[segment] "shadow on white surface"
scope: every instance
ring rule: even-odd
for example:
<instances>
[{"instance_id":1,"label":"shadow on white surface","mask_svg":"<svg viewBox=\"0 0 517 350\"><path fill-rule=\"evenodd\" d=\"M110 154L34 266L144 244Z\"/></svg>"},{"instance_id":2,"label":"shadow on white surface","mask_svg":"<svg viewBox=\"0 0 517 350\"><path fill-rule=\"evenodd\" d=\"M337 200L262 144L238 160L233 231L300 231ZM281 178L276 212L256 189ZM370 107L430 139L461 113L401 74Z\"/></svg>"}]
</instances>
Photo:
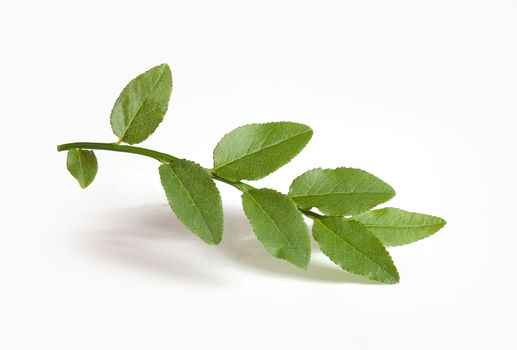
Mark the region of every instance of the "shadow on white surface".
<instances>
[{"instance_id":1,"label":"shadow on white surface","mask_svg":"<svg viewBox=\"0 0 517 350\"><path fill-rule=\"evenodd\" d=\"M185 283L205 285L225 285L236 280L243 280L242 275L237 275L231 270L244 268L255 271L263 276L272 276L311 282L377 284L366 279L348 273L342 270L322 255L314 241L312 260L307 270L301 270L284 261L272 257L255 237L247 220L242 211L230 208L225 210L225 230L222 242L216 246L207 245L185 228L171 212L167 205L149 205L112 211L97 221L96 225L100 229L85 231L85 244L89 252L107 259L175 279L178 283Z\"/></svg>"}]
</instances>

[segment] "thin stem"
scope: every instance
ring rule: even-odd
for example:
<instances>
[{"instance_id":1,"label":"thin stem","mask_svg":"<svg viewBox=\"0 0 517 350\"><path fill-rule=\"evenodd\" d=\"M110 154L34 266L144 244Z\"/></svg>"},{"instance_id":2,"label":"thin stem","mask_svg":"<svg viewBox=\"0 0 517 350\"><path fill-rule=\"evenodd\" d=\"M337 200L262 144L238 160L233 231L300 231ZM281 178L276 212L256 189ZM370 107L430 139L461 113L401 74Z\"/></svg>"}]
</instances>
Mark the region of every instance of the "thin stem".
<instances>
[{"instance_id":1,"label":"thin stem","mask_svg":"<svg viewBox=\"0 0 517 350\"><path fill-rule=\"evenodd\" d=\"M213 172L210 172L211 175L213 179L226 183L238 189L242 192L246 192L247 191L256 189L256 188L250 185L243 182L238 181L236 182L225 179L220 177Z\"/></svg>"},{"instance_id":2,"label":"thin stem","mask_svg":"<svg viewBox=\"0 0 517 350\"><path fill-rule=\"evenodd\" d=\"M298 208L302 214L314 220L320 219L324 217L324 216L309 210L305 209Z\"/></svg>"},{"instance_id":3,"label":"thin stem","mask_svg":"<svg viewBox=\"0 0 517 350\"><path fill-rule=\"evenodd\" d=\"M104 150L137 154L153 158L163 163L166 163L179 158L177 158L168 154L144 148L126 145L122 145L114 143L104 143L82 142L75 143L64 144L57 146L57 151L63 151L73 149L87 149Z\"/></svg>"},{"instance_id":4,"label":"thin stem","mask_svg":"<svg viewBox=\"0 0 517 350\"><path fill-rule=\"evenodd\" d=\"M105 143L83 142L78 142L74 143L68 143L57 146L57 150L60 152L72 149L103 150L128 153L136 154L146 156L157 160L163 163L168 163L179 158L165 153L164 153L145 148L127 145L123 145L116 143ZM256 189L256 188L246 183L239 181L233 181L222 178L209 169L206 169L207 171L213 179L230 185L236 188L242 192L244 192ZM314 220L317 219L324 217L323 216L309 210L298 208L304 215Z\"/></svg>"}]
</instances>

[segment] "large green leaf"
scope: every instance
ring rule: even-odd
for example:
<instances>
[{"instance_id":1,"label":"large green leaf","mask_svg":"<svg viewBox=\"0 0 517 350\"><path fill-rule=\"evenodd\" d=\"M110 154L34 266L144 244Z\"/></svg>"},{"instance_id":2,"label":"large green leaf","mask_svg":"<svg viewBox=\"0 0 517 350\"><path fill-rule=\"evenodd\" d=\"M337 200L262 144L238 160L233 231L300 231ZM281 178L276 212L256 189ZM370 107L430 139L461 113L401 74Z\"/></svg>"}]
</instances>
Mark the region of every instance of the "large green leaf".
<instances>
[{"instance_id":1,"label":"large green leaf","mask_svg":"<svg viewBox=\"0 0 517 350\"><path fill-rule=\"evenodd\" d=\"M90 151L78 149L69 149L67 156L67 168L74 178L78 181L81 188L85 188L90 185L93 181L96 175L98 169L98 165L96 157L93 151Z\"/></svg>"},{"instance_id":2,"label":"large green leaf","mask_svg":"<svg viewBox=\"0 0 517 350\"><path fill-rule=\"evenodd\" d=\"M338 217L326 217L314 220L313 230L313 234L321 249L331 260L345 270L355 274L361 275L373 280L390 284L399 282L399 274L389 254L379 240L360 223L352 220Z\"/></svg>"},{"instance_id":3,"label":"large green leaf","mask_svg":"<svg viewBox=\"0 0 517 350\"><path fill-rule=\"evenodd\" d=\"M393 246L408 244L427 237L441 229L447 222L439 217L429 215L409 212L394 208L384 208L365 212L353 218L360 222L381 241L384 245Z\"/></svg>"},{"instance_id":4,"label":"large green leaf","mask_svg":"<svg viewBox=\"0 0 517 350\"><path fill-rule=\"evenodd\" d=\"M292 159L302 150L312 137L312 129L306 125L290 122L273 122L271 123L246 125L233 130L222 138L214 149L214 170L216 174L224 178L235 181L245 180L257 180L268 175L287 163Z\"/></svg>"},{"instance_id":5,"label":"large green leaf","mask_svg":"<svg viewBox=\"0 0 517 350\"><path fill-rule=\"evenodd\" d=\"M249 220L256 235L271 255L281 259L284 259L301 268L306 268L310 260L310 250L309 231L301 213L297 209L294 203L285 195L270 189L258 189L245 192L242 196L242 202L245 213Z\"/></svg>"},{"instance_id":6,"label":"large green leaf","mask_svg":"<svg viewBox=\"0 0 517 350\"><path fill-rule=\"evenodd\" d=\"M375 176L359 169L350 168L322 169L319 168L308 171L295 179L290 186L289 195L301 208L307 208L316 207L322 212L328 215L337 216L358 214L390 199L396 194L393 188Z\"/></svg>"},{"instance_id":7,"label":"large green leaf","mask_svg":"<svg viewBox=\"0 0 517 350\"><path fill-rule=\"evenodd\" d=\"M178 159L167 164L161 165L159 169L161 181L167 197L170 206L180 221L188 228L206 242L210 244L216 244L220 242L222 238L223 228L223 213L221 197L217 188L214 182L206 170L199 165L191 161Z\"/></svg>"},{"instance_id":8,"label":"large green leaf","mask_svg":"<svg viewBox=\"0 0 517 350\"><path fill-rule=\"evenodd\" d=\"M166 63L153 68L131 80L118 97L111 112L111 125L114 133L119 137L119 141L131 144L136 144L141 142L148 138L156 129L162 121L167 110L172 88L172 75L169 67Z\"/></svg>"}]
</instances>

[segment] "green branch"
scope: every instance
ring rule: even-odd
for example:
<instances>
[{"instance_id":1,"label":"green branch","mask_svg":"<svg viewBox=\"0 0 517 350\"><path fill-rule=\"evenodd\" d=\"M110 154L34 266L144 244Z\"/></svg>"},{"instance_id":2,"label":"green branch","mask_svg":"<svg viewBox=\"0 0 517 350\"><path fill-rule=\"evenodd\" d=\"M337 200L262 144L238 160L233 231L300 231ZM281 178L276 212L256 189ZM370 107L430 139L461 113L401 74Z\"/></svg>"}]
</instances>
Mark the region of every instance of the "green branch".
<instances>
[{"instance_id":1,"label":"green branch","mask_svg":"<svg viewBox=\"0 0 517 350\"><path fill-rule=\"evenodd\" d=\"M57 146L58 152L74 149L91 150L102 150L127 153L135 154L149 157L159 161L162 163L167 163L174 160L177 160L178 158L169 154L145 148L127 145L121 145L117 143L107 143L85 142L76 142L74 143L68 143ZM245 192L256 188L246 183L239 181L231 181L220 177L209 169L206 169L214 180L228 184L236 188L242 192ZM299 209L307 217L314 219L320 217L320 215L309 210Z\"/></svg>"},{"instance_id":2,"label":"green branch","mask_svg":"<svg viewBox=\"0 0 517 350\"><path fill-rule=\"evenodd\" d=\"M64 144L57 146L57 151L64 151L72 149L103 150L136 154L146 156L157 160L163 163L166 163L177 159L179 159L171 155L165 153L159 152L145 148L126 145L121 145L117 143L105 143L83 142L78 142L74 143L70 143Z\"/></svg>"}]
</instances>

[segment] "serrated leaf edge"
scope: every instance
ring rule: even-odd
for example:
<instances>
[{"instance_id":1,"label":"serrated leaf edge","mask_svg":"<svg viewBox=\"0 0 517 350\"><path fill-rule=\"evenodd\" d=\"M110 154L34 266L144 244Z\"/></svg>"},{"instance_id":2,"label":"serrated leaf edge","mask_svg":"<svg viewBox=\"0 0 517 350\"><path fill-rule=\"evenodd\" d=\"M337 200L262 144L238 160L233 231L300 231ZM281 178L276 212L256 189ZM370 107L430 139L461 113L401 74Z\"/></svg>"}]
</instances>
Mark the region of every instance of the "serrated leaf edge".
<instances>
[{"instance_id":1,"label":"serrated leaf edge","mask_svg":"<svg viewBox=\"0 0 517 350\"><path fill-rule=\"evenodd\" d=\"M318 170L325 171L323 172L330 171L336 171L342 169L352 170L356 170L361 171L375 178L384 184L392 190L389 192L342 192L345 193L391 193L394 195L390 199L396 195L396 192L392 186L381 179L377 176L369 172L359 168L349 167L345 167L341 167L333 168L325 168L319 167L308 170L293 179L289 188L289 194L288 194L291 198L296 196L290 195L294 182L303 176L311 172ZM321 195L329 194L340 193L338 192L328 192Z\"/></svg>"},{"instance_id":2,"label":"serrated leaf edge","mask_svg":"<svg viewBox=\"0 0 517 350\"><path fill-rule=\"evenodd\" d=\"M282 233L282 237L288 244L292 250L298 253L297 248L296 250L285 236L284 236L282 231L275 222L258 202L248 193L251 192L261 190L265 190L280 194L286 197L291 202L298 212L299 211L296 205L289 197L282 193L273 189L267 188L263 188L244 192L241 196L243 198L247 193L253 201L258 205L267 216L273 224L277 227L278 231ZM306 270L310 262L311 254L311 250L310 248L306 257L307 262L304 266L296 264L282 257L280 257L270 254L275 257L279 259L284 260L302 269ZM269 250L262 239L258 235L256 230L249 217L248 220L256 237L269 253ZM311 232L310 231L307 226L307 233ZM307 225L303 219L302 215L302 219L305 225Z\"/></svg>"},{"instance_id":3,"label":"serrated leaf edge","mask_svg":"<svg viewBox=\"0 0 517 350\"><path fill-rule=\"evenodd\" d=\"M371 208L352 215L354 216L359 215L369 210L371 210L381 204L389 201L395 197L397 193L394 188L383 180L376 176L362 169L358 168L351 167L347 167L327 168L317 167L306 171L293 179L289 188L287 195L291 198L303 197L307 197L307 195L292 195L291 193L294 182L303 176L310 172L318 170L325 171L335 171L339 169L345 169L358 170L363 172L374 177L383 183L391 189L391 192L336 192L320 194L320 195L339 194L367 193L385 194L391 193L391 195L388 199L381 203ZM330 217L339 216L344 216L342 215L325 215ZM306 207L308 208L303 209L310 209L310 207Z\"/></svg>"},{"instance_id":4,"label":"serrated leaf edge","mask_svg":"<svg viewBox=\"0 0 517 350\"><path fill-rule=\"evenodd\" d=\"M437 230L425 236L411 242L402 244L395 244L385 245L383 242L383 245L393 247L397 247L406 245L418 242L433 235L439 231L447 225L447 221L440 217L433 215L415 212L412 212L398 208L392 207L385 207L383 208L373 209L365 211L361 213L354 215L351 219L366 213L369 211L378 211L386 209L394 209L402 211L411 214L423 215L437 219L441 221L439 224L435 224L414 226L392 226L384 225L380 226L376 225L368 225L361 222L357 220L354 220L359 222L368 229L371 233L377 237L368 227L375 227L398 228L412 228L429 227L438 226Z\"/></svg>"},{"instance_id":5,"label":"serrated leaf edge","mask_svg":"<svg viewBox=\"0 0 517 350\"><path fill-rule=\"evenodd\" d=\"M397 268L391 256L386 248L384 249L388 257L396 272L396 276L392 276L390 272L386 270L376 262L374 261L363 252L359 249L349 243L341 237L333 232L329 227L319 220L317 220L324 228L330 232L339 239L344 242L358 252L368 260L375 264L378 268L385 272L388 275L395 278L395 282L386 282L379 279L373 278L369 276L362 275L358 273L351 271L344 267L338 262L331 257L326 254L322 251L329 259L341 268L346 271L353 274L386 284L394 284L400 282L400 276ZM372 233L369 230L368 232L380 245L384 247L381 241ZM363 224L354 220L342 218L345 220L348 220L356 222L362 225ZM319 241L315 238L313 232L313 238L317 241L319 246Z\"/></svg>"},{"instance_id":6,"label":"serrated leaf edge","mask_svg":"<svg viewBox=\"0 0 517 350\"><path fill-rule=\"evenodd\" d=\"M171 75L171 95L173 90L174 85L173 80L172 71L167 63L162 63L162 64L155 66L140 74L135 77L128 82L121 91L114 103L110 113L110 126L114 132L113 122L111 118L111 114L112 114L117 102L120 95L126 89L129 84L139 77L158 67L164 67L158 79L153 85L153 90L161 79L166 69L168 69ZM141 143L149 138L158 128L161 124L165 118L162 118L153 131L149 133L147 137L138 142L132 143L127 142L123 140L132 124L134 120L134 117L119 138L118 143L126 143L132 145ZM144 104L148 98L147 96L139 107L135 115L137 115ZM164 117L168 110L169 102L167 106L164 111ZM170 103L170 95L169 97L169 101Z\"/></svg>"},{"instance_id":7,"label":"serrated leaf edge","mask_svg":"<svg viewBox=\"0 0 517 350\"><path fill-rule=\"evenodd\" d=\"M273 170L274 172L285 166L291 162L305 147L312 138L313 134L313 129L306 124L287 121L278 121L276 122L258 123L254 123L243 125L233 129L224 135L219 141L214 148L213 153L212 151L213 157L214 168L212 169L217 175L217 170L225 166L234 162L245 158L249 156L269 148L276 146L285 142L293 138L309 133L310 137L304 147L290 158L287 162L283 164L279 167ZM224 139L230 134L242 128L259 125L280 124L287 124L295 124L304 126L308 128L308 130L299 134L292 136L277 143L266 147L254 152L228 162L216 167L215 164L215 153L221 142ZM259 180L271 174L270 172L269 174L259 177L251 178L247 178L243 180L254 181ZM242 179L232 179L224 177L218 173L218 175L229 180L234 181L238 181Z\"/></svg>"},{"instance_id":8,"label":"serrated leaf edge","mask_svg":"<svg viewBox=\"0 0 517 350\"><path fill-rule=\"evenodd\" d=\"M180 184L183 191L185 191L190 199L195 205L196 209L202 218L205 226L211 234L212 241L207 241L205 240L195 232L188 227L178 216L174 211L171 204L169 200L166 195L169 206L172 210L177 218L192 232L209 244L217 244L221 242L223 234L224 224L221 232L221 236L218 240L214 238L214 234L210 227L207 223L207 220L198 206L196 202L192 197L189 192L185 187L183 183L176 174L171 166L171 162L170 162L160 165L162 166L169 166L174 176ZM222 209L222 199L218 188L214 181L210 178L216 190L218 199L218 203ZM194 164L202 168L201 165L193 161L185 159L179 159L179 160ZM165 188L162 178L160 176L160 180L163 188ZM224 220L224 215L219 216Z\"/></svg>"}]
</instances>

